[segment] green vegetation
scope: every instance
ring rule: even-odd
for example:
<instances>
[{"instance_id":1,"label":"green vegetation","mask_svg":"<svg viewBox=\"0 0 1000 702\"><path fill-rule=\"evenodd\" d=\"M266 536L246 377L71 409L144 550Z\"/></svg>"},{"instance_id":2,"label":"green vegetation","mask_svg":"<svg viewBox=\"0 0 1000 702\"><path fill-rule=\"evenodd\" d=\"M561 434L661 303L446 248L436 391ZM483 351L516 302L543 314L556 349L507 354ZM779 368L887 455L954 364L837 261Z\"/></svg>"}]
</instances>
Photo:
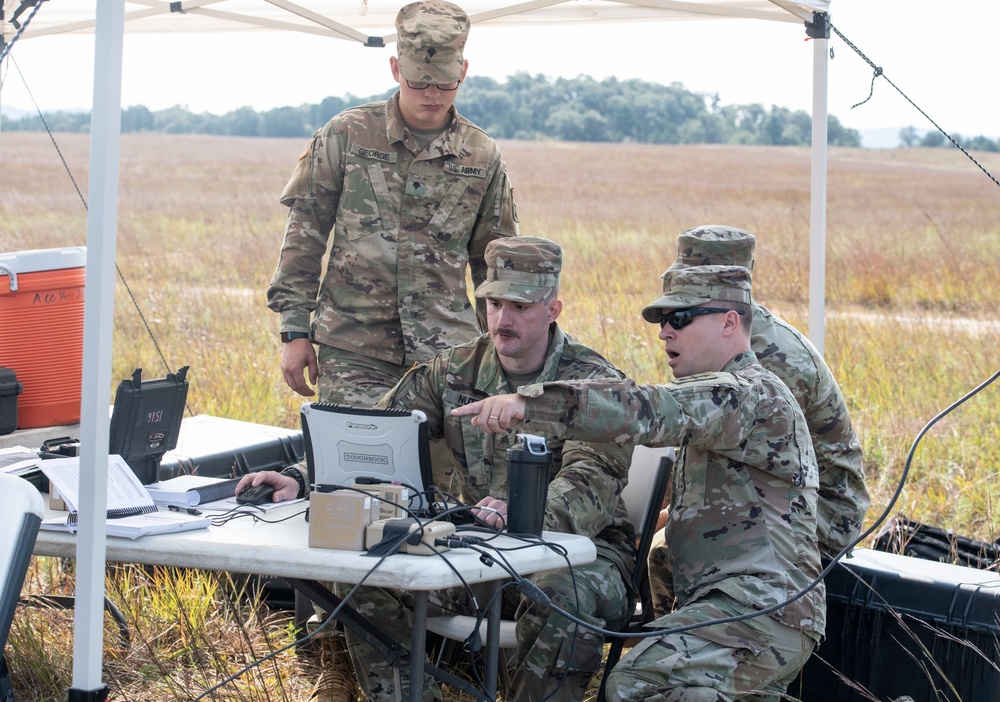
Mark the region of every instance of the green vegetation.
<instances>
[{"instance_id":1,"label":"green vegetation","mask_svg":"<svg viewBox=\"0 0 1000 702\"><path fill-rule=\"evenodd\" d=\"M866 468L873 499L868 526L886 509L916 435L936 414L1000 369L1000 313L1000 203L995 184L953 149L867 150L835 147L829 159L825 356L846 395L866 456ZM553 238L565 247L562 326L644 383L670 380L654 328L640 320L638 310L659 292L659 276L674 258L677 233L698 224L721 223L744 227L758 236L754 281L756 299L807 332L809 225L809 151L798 147L503 141L500 142L514 184L522 233ZM266 309L263 293L275 265L286 211L276 200L302 148L303 139L261 139L143 134L123 137L117 261L172 370L190 364L190 411L283 426L296 427L301 401L280 380L276 316ZM288 615L262 610L220 576L203 575L204 583L164 571L125 574L109 572L108 592L130 620L134 635L126 651L110 623L105 637L105 675L116 701L193 696L250 660L291 641ZM987 542L1000 537L1000 515L992 508L1000 477L1000 387L991 386L932 428L918 447L896 512ZM85 244L86 212L46 134L8 133L0 146L5 175L0 211L5 251ZM71 614L31 607L18 610L11 662L19 700L59 699L70 684ZM121 283L117 286L111 388L139 366L147 377L161 377L166 370ZM273 666L244 676L213 699L303 699L313 679L315 658L284 653ZM66 564L38 558L25 594L67 593L72 581ZM59 134L59 148L79 183L85 184L89 141L81 134ZM221 620L198 637L177 618L204 616L191 600L211 601ZM984 153L980 162L994 174L1000 169L1000 154Z\"/></svg>"},{"instance_id":2,"label":"green vegetation","mask_svg":"<svg viewBox=\"0 0 1000 702\"><path fill-rule=\"evenodd\" d=\"M644 81L608 79L599 82L588 77L550 79L521 73L500 82L490 78L471 76L462 88L457 105L462 114L498 138L665 144L723 143L734 144L809 145L811 137L811 120L807 112L765 105L721 105L717 95L690 93L679 82L666 86ZM131 106L122 111L122 131L267 137L307 137L344 108L386 98L393 91L361 98L349 95L343 98L328 97L319 104L277 108L260 113L246 106L220 116L207 113L195 114L180 106L154 112L143 106ZM47 128L68 132L88 132L90 114L57 112L41 118L36 115L1 122L5 131L38 131ZM843 146L861 146L858 131L843 128L835 117L829 118L829 144Z\"/></svg>"}]
</instances>

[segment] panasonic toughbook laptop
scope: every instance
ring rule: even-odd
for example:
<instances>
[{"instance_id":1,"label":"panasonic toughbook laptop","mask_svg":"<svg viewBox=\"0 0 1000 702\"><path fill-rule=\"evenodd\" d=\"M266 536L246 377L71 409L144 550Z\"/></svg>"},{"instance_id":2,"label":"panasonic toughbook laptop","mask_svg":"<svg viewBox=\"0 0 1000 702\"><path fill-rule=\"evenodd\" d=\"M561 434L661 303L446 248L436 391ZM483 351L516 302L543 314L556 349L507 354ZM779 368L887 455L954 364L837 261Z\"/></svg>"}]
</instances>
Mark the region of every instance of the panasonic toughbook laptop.
<instances>
[{"instance_id":1,"label":"panasonic toughbook laptop","mask_svg":"<svg viewBox=\"0 0 1000 702\"><path fill-rule=\"evenodd\" d=\"M364 408L322 403L304 403L300 411L309 481L314 490L325 491L335 486L349 486L356 482L381 481L401 484L409 487L419 496L432 484L429 442L425 413L418 411ZM418 509L427 503L413 501L413 508Z\"/></svg>"}]
</instances>

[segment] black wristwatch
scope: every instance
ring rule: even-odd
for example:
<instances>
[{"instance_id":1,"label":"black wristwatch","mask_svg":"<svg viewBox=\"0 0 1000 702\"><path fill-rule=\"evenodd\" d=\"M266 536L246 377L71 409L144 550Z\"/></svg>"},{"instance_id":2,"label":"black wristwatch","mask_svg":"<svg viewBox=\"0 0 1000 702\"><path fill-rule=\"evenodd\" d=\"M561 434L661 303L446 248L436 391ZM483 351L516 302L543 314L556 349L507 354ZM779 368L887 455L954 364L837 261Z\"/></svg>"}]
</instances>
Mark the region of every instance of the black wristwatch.
<instances>
[{"instance_id":1,"label":"black wristwatch","mask_svg":"<svg viewBox=\"0 0 1000 702\"><path fill-rule=\"evenodd\" d=\"M282 470L280 474L284 476L292 477L298 484L299 490L297 494L296 499L304 497L306 493L306 486L305 481L300 471L292 465Z\"/></svg>"},{"instance_id":2,"label":"black wristwatch","mask_svg":"<svg viewBox=\"0 0 1000 702\"><path fill-rule=\"evenodd\" d=\"M309 333L300 331L289 331L287 332L281 332L279 336L282 343L287 343L293 340L298 339L304 338L309 339Z\"/></svg>"}]
</instances>

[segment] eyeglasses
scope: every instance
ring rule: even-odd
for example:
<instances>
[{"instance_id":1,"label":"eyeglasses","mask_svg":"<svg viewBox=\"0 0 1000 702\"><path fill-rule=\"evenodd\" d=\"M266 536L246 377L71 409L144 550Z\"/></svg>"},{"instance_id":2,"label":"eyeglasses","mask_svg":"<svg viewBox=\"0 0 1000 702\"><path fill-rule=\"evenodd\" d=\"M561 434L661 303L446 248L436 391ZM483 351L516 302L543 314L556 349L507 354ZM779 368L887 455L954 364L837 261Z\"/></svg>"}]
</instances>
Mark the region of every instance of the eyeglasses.
<instances>
[{"instance_id":1,"label":"eyeglasses","mask_svg":"<svg viewBox=\"0 0 1000 702\"><path fill-rule=\"evenodd\" d=\"M690 307L692 308L673 310L658 317L658 321L661 329L668 324L675 330L679 330L690 324L696 316L700 316L734 311L741 315L745 315L743 311L723 308Z\"/></svg>"},{"instance_id":2,"label":"eyeglasses","mask_svg":"<svg viewBox=\"0 0 1000 702\"><path fill-rule=\"evenodd\" d=\"M457 81L445 84L419 83L406 80L405 82L408 88L419 91L426 90L432 86L443 92L448 92L457 90L461 83L461 81Z\"/></svg>"}]
</instances>

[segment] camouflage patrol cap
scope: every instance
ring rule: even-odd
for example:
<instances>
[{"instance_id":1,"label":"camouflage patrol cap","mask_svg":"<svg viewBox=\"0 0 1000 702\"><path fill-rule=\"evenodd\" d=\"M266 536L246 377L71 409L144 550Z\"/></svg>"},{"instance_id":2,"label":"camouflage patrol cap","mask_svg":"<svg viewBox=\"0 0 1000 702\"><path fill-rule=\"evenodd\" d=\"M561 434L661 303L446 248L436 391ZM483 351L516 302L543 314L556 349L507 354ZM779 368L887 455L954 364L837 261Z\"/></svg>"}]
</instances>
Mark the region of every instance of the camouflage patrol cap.
<instances>
[{"instance_id":1,"label":"camouflage patrol cap","mask_svg":"<svg viewBox=\"0 0 1000 702\"><path fill-rule=\"evenodd\" d=\"M721 266L740 266L752 270L755 241L754 235L742 229L723 225L703 225L682 232L678 237L677 257L671 268L712 265Z\"/></svg>"},{"instance_id":2,"label":"camouflage patrol cap","mask_svg":"<svg viewBox=\"0 0 1000 702\"><path fill-rule=\"evenodd\" d=\"M703 305L709 302L738 302L751 305L751 273L746 267L736 266L691 266L682 268L670 268L660 277L663 281L663 295L642 309L642 316L647 322L657 323L663 309L681 309Z\"/></svg>"},{"instance_id":3,"label":"camouflage patrol cap","mask_svg":"<svg viewBox=\"0 0 1000 702\"><path fill-rule=\"evenodd\" d=\"M396 18L397 42L398 40L397 57L400 73L405 80L421 83L445 84L460 81L464 68L463 52L470 28L470 21L466 12L456 5L444 0L423 0L405 5L399 11Z\"/></svg>"},{"instance_id":4,"label":"camouflage patrol cap","mask_svg":"<svg viewBox=\"0 0 1000 702\"><path fill-rule=\"evenodd\" d=\"M559 287L559 273L561 269L561 246L545 238L517 236L494 239L488 244L485 253L487 268L486 280L477 287L474 294L476 298L486 298L503 299L527 303L539 302L549 297Z\"/></svg>"}]
</instances>

